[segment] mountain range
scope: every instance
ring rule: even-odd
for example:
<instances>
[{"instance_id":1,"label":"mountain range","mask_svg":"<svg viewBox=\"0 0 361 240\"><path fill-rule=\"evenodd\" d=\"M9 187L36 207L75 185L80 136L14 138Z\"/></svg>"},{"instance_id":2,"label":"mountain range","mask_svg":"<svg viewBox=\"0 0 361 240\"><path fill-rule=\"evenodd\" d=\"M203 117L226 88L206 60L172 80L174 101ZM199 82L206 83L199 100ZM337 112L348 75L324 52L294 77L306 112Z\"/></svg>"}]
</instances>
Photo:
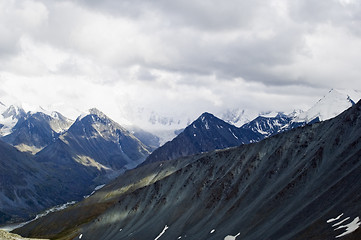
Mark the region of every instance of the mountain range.
<instances>
[{"instance_id":1,"label":"mountain range","mask_svg":"<svg viewBox=\"0 0 361 240\"><path fill-rule=\"evenodd\" d=\"M145 145L127 130L96 109L91 109L88 114L81 116L73 123L58 113L51 116L40 112L22 114L13 128L11 133L2 137L0 159L1 163L0 175L3 179L0 183L0 211L5 216L0 219L1 222L15 221L28 218L40 211L55 205L74 200L78 201L93 191L96 186L108 182L126 170L133 168L143 161L149 154L149 147Z\"/></svg>"},{"instance_id":2,"label":"mountain range","mask_svg":"<svg viewBox=\"0 0 361 240\"><path fill-rule=\"evenodd\" d=\"M222 149L230 147L238 146L242 144L259 141L263 136L258 133L248 129L238 128L220 119L209 113L203 113L200 117L193 122L187 127L176 137L171 141L166 143L154 151L145 161L143 165L153 162L169 160L175 159L181 157L209 151L217 149Z\"/></svg>"},{"instance_id":3,"label":"mountain range","mask_svg":"<svg viewBox=\"0 0 361 240\"><path fill-rule=\"evenodd\" d=\"M360 190L361 158L361 101L335 118L294 129L271 136L259 142L205 153L163 162L156 162L128 171L83 201L64 210L50 214L14 231L24 236L43 237L61 239L178 239L244 239L249 240L268 239L272 240L301 239L330 239L341 238L346 240L360 239L361 235L360 227L361 197Z\"/></svg>"},{"instance_id":4,"label":"mountain range","mask_svg":"<svg viewBox=\"0 0 361 240\"><path fill-rule=\"evenodd\" d=\"M237 127L226 122L209 113L204 113L197 119L188 126L177 136L173 140L166 143L154 151L145 161L142 165L144 165L152 162L169 160L184 156L220 149L231 147L257 142L263 139L288 130L334 117L349 107L355 104L351 97L336 90L330 90L329 93L322 98L306 112L297 111L287 114L281 112L264 114L260 115L251 121L242 125L241 127ZM245 115L245 112L241 112L242 116Z\"/></svg>"},{"instance_id":5,"label":"mountain range","mask_svg":"<svg viewBox=\"0 0 361 240\"><path fill-rule=\"evenodd\" d=\"M38 111L32 112L25 112L21 107L0 105L0 119L2 152L0 159L5 167L1 169L0 176L7 176L1 185L0 194L0 211L3 217L0 222L9 222L27 218L43 209L59 204L74 200L78 201L93 191L94 187L108 182L129 169L135 168L138 164L150 166L153 162L158 167L158 161L162 164L166 161L195 154L195 158L205 152L257 142L288 130L325 119L326 113L318 116L313 113L322 111L328 104L341 103L336 106L352 106L356 102L349 96L333 90L314 105L304 116L317 116L315 118L307 117L307 121L301 119L299 114L287 114L281 113L261 115L240 127L235 126L224 121L209 113L204 113L181 132L171 141L158 148L161 140L156 136L139 128L133 128L129 131L109 118L103 113L96 109L92 109L86 114L81 115L74 121L68 119L57 112ZM327 114L336 115L345 109L337 108L338 110ZM32 166L31 171L25 171L29 167L28 162ZM16 160L16 164L10 163ZM337 101L333 100L336 96Z\"/></svg>"}]
</instances>

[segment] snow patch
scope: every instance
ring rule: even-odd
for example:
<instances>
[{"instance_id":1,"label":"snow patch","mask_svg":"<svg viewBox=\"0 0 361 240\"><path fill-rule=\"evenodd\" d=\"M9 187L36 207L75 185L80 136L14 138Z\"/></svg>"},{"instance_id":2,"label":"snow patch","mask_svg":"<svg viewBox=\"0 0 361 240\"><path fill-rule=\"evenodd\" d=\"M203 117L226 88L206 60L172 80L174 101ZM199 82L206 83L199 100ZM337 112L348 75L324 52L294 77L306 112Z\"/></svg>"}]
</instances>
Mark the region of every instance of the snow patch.
<instances>
[{"instance_id":1,"label":"snow patch","mask_svg":"<svg viewBox=\"0 0 361 240\"><path fill-rule=\"evenodd\" d=\"M205 121L205 127L208 131L210 128L208 122L209 121Z\"/></svg>"},{"instance_id":2,"label":"snow patch","mask_svg":"<svg viewBox=\"0 0 361 240\"><path fill-rule=\"evenodd\" d=\"M335 227L342 224L344 222L350 219L350 217L348 217L339 222L331 226L334 227Z\"/></svg>"},{"instance_id":3,"label":"snow patch","mask_svg":"<svg viewBox=\"0 0 361 240\"><path fill-rule=\"evenodd\" d=\"M88 195L83 196L84 200L85 199L91 196L92 195L98 190L104 187L106 185L104 184L96 186L92 192Z\"/></svg>"},{"instance_id":4,"label":"snow patch","mask_svg":"<svg viewBox=\"0 0 361 240\"><path fill-rule=\"evenodd\" d=\"M351 223L344 225L341 226L335 229L336 230L343 228L347 228L346 229L344 233L337 236L335 237L338 238L344 236L353 232L357 229L358 229L361 224L359 217L356 217Z\"/></svg>"},{"instance_id":5,"label":"snow patch","mask_svg":"<svg viewBox=\"0 0 361 240\"><path fill-rule=\"evenodd\" d=\"M229 129L229 130L233 136L237 139L239 138L234 134L230 128Z\"/></svg>"},{"instance_id":6,"label":"snow patch","mask_svg":"<svg viewBox=\"0 0 361 240\"><path fill-rule=\"evenodd\" d=\"M25 222L13 224L7 225L0 228L2 230L7 231L9 232L13 230L21 227L27 224L36 220L49 214L50 213L59 211L65 209L71 205L75 204L76 202L77 201L72 201L64 204L55 206L37 215L36 216L35 218Z\"/></svg>"},{"instance_id":7,"label":"snow patch","mask_svg":"<svg viewBox=\"0 0 361 240\"><path fill-rule=\"evenodd\" d=\"M227 236L223 239L226 240L236 240L236 239L240 234L239 232L238 234L234 236L230 235Z\"/></svg>"},{"instance_id":8,"label":"snow patch","mask_svg":"<svg viewBox=\"0 0 361 240\"><path fill-rule=\"evenodd\" d=\"M100 185L97 185L99 186L95 187L94 191L96 191L104 187L106 185L104 184Z\"/></svg>"},{"instance_id":9,"label":"snow patch","mask_svg":"<svg viewBox=\"0 0 361 240\"><path fill-rule=\"evenodd\" d=\"M339 238L344 236L353 232L360 227L361 224L360 219L359 217L353 218L355 219L351 222L347 224L341 225L342 224L351 218L349 217L347 217L342 220L339 219L344 215L343 213L341 214L335 218L328 219L327 222L327 223L331 223L340 220L340 221L332 225L332 226L334 229L334 231L339 230L345 228L345 232L335 237L335 238Z\"/></svg>"},{"instance_id":10,"label":"snow patch","mask_svg":"<svg viewBox=\"0 0 361 240\"><path fill-rule=\"evenodd\" d=\"M330 223L339 219L341 218L339 217L342 217L344 213L341 213L340 215L335 218L330 218L332 219L327 220L327 223Z\"/></svg>"},{"instance_id":11,"label":"snow patch","mask_svg":"<svg viewBox=\"0 0 361 240\"><path fill-rule=\"evenodd\" d=\"M169 228L166 224L164 228L162 231L154 240L158 240L165 232L168 228Z\"/></svg>"},{"instance_id":12,"label":"snow patch","mask_svg":"<svg viewBox=\"0 0 361 240\"><path fill-rule=\"evenodd\" d=\"M261 116L267 118L274 118L280 113L273 111L270 112L262 113L258 116Z\"/></svg>"}]
</instances>

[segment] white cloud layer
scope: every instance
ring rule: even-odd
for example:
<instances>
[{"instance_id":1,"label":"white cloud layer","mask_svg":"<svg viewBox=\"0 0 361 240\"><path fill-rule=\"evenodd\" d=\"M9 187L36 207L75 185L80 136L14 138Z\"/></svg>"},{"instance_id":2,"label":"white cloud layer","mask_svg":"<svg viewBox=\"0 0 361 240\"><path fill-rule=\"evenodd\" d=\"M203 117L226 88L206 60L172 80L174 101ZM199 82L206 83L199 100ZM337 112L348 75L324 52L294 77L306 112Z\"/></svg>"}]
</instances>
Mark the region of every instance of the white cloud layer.
<instances>
[{"instance_id":1,"label":"white cloud layer","mask_svg":"<svg viewBox=\"0 0 361 240\"><path fill-rule=\"evenodd\" d=\"M0 4L0 100L4 102L20 101L32 105L41 105L61 109L74 118L77 113L76 109L83 111L91 107L98 107L119 121L131 110L146 109L170 116L185 115L193 118L205 111L216 111L227 108L248 108L260 111L271 110L289 111L294 108L307 108L331 88L361 89L361 69L358 65L361 60L361 2L353 0L322 0L318 1L304 0L289 1L285 0L229 0L225 1L207 0L156 0L152 1L128 0L80 0L76 1L24 0L2 0Z\"/></svg>"}]
</instances>

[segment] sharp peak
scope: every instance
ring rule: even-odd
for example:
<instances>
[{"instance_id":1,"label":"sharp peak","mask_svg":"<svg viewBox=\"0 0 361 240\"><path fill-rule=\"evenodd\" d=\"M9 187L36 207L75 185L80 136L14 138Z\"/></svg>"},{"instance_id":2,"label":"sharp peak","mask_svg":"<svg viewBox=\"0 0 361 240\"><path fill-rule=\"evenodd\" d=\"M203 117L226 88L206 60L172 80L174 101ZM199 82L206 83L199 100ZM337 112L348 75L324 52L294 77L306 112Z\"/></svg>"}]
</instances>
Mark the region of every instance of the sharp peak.
<instances>
[{"instance_id":1,"label":"sharp peak","mask_svg":"<svg viewBox=\"0 0 361 240\"><path fill-rule=\"evenodd\" d=\"M110 118L101 111L96 108L92 108L88 110L88 113L84 113L80 115L77 119L77 120L81 120L85 117L92 115L94 115L98 116L98 117L103 119L107 119L111 120Z\"/></svg>"},{"instance_id":2,"label":"sharp peak","mask_svg":"<svg viewBox=\"0 0 361 240\"><path fill-rule=\"evenodd\" d=\"M361 92L357 90L349 89L339 89L331 88L327 93L314 104L314 106L322 102L327 101L331 101L336 98L345 99L351 103L353 106L360 98L361 100Z\"/></svg>"},{"instance_id":3,"label":"sharp peak","mask_svg":"<svg viewBox=\"0 0 361 240\"><path fill-rule=\"evenodd\" d=\"M215 117L212 113L206 112L205 112L201 114L199 118L206 117Z\"/></svg>"},{"instance_id":4,"label":"sharp peak","mask_svg":"<svg viewBox=\"0 0 361 240\"><path fill-rule=\"evenodd\" d=\"M15 109L23 109L23 108L21 104L12 104L8 107L10 108Z\"/></svg>"},{"instance_id":5,"label":"sharp peak","mask_svg":"<svg viewBox=\"0 0 361 240\"><path fill-rule=\"evenodd\" d=\"M61 113L57 111L52 111L51 113L51 117L55 118L66 119L64 120L74 121Z\"/></svg>"},{"instance_id":6,"label":"sharp peak","mask_svg":"<svg viewBox=\"0 0 361 240\"><path fill-rule=\"evenodd\" d=\"M6 112L10 112L15 111L17 113L21 113L26 114L25 110L23 108L20 104L13 104L9 106L8 106L5 111Z\"/></svg>"},{"instance_id":7,"label":"sharp peak","mask_svg":"<svg viewBox=\"0 0 361 240\"><path fill-rule=\"evenodd\" d=\"M100 115L104 115L105 117L105 114L101 111L98 109L94 107L95 108L91 108L88 110L89 114Z\"/></svg>"}]
</instances>

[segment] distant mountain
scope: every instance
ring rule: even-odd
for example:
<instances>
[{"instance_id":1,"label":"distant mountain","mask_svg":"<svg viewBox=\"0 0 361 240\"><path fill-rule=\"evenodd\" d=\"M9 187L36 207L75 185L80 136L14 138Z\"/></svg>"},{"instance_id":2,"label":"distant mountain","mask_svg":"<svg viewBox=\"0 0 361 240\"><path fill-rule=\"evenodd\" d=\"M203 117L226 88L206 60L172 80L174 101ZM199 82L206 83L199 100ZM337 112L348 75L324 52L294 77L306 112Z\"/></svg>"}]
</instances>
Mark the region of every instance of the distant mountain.
<instances>
[{"instance_id":1,"label":"distant mountain","mask_svg":"<svg viewBox=\"0 0 361 240\"><path fill-rule=\"evenodd\" d=\"M144 144L149 147L152 152L160 146L160 138L157 136L138 127L133 126L131 127L127 127L127 129L131 131L132 134L137 138Z\"/></svg>"},{"instance_id":2,"label":"distant mountain","mask_svg":"<svg viewBox=\"0 0 361 240\"><path fill-rule=\"evenodd\" d=\"M29 152L33 154L37 153L52 142L56 140L60 133L61 133L68 129L73 122L57 112L53 112L51 116L41 112L37 112L33 113L29 112L26 114L21 116L18 120L15 126L11 129L11 133L3 137L2 136L2 140L14 146L21 151Z\"/></svg>"},{"instance_id":3,"label":"distant mountain","mask_svg":"<svg viewBox=\"0 0 361 240\"><path fill-rule=\"evenodd\" d=\"M359 190L361 186L361 100L350 109L333 119L272 136L260 142L229 149L221 150L181 159L151 164L129 171L85 200L72 207L37 220L15 231L25 236L70 239L78 238L111 240L116 239L189 239L193 240L240 239L248 240L269 239L281 240L328 239L361 239L360 225L361 197Z\"/></svg>"},{"instance_id":4,"label":"distant mountain","mask_svg":"<svg viewBox=\"0 0 361 240\"><path fill-rule=\"evenodd\" d=\"M12 132L12 128L16 125L18 121L26 116L25 112L21 107L13 105L7 107L3 104L1 104L0 107L0 136L5 136L11 133Z\"/></svg>"},{"instance_id":5,"label":"distant mountain","mask_svg":"<svg viewBox=\"0 0 361 240\"><path fill-rule=\"evenodd\" d=\"M154 151L146 160L143 164L147 164L153 162L175 159L180 157L214 150L237 146L242 144L259 141L263 136L248 129L241 129L229 124L209 113L203 113L200 117L193 122L187 127L175 138Z\"/></svg>"},{"instance_id":6,"label":"distant mountain","mask_svg":"<svg viewBox=\"0 0 361 240\"><path fill-rule=\"evenodd\" d=\"M153 109L145 108L135 108L131 107L124 110L124 114L122 112L123 124L126 128L133 131L133 128L135 128L135 134L137 134L137 128L141 128L143 132L144 131L156 136L159 140L159 145L163 145L163 144L177 136L176 131L183 129L190 124L191 120L187 114L183 114L177 111L175 113L163 112L159 112ZM151 144L154 145L154 143Z\"/></svg>"},{"instance_id":7,"label":"distant mountain","mask_svg":"<svg viewBox=\"0 0 361 240\"><path fill-rule=\"evenodd\" d=\"M318 118L319 121L327 120L336 116L347 109L352 106L361 99L361 92L352 90L348 91L342 90L331 89L328 93L319 100L316 104L312 106L309 110L302 113L294 120L297 122L306 122L308 123Z\"/></svg>"},{"instance_id":8,"label":"distant mountain","mask_svg":"<svg viewBox=\"0 0 361 240\"><path fill-rule=\"evenodd\" d=\"M220 118L226 122L237 127L240 127L256 118L259 114L258 112L246 109L234 108L236 109L228 109L225 111L219 114Z\"/></svg>"},{"instance_id":9,"label":"distant mountain","mask_svg":"<svg viewBox=\"0 0 361 240\"><path fill-rule=\"evenodd\" d=\"M274 116L259 116L250 122L245 124L240 128L244 129L248 129L256 133L260 133L263 137L262 139L291 129L305 125L305 122L294 122L294 118L293 114L289 115L285 115L285 114L281 112Z\"/></svg>"},{"instance_id":10,"label":"distant mountain","mask_svg":"<svg viewBox=\"0 0 361 240\"><path fill-rule=\"evenodd\" d=\"M57 162L61 164L76 162L81 165L93 168L97 174L108 172L109 173L126 170L134 167L143 161L149 154L149 148L146 146L127 130L109 118L97 109L91 109L88 115L79 117L70 128L52 143L37 154L37 158L41 161L48 161Z\"/></svg>"},{"instance_id":11,"label":"distant mountain","mask_svg":"<svg viewBox=\"0 0 361 240\"><path fill-rule=\"evenodd\" d=\"M355 91L345 91L332 89L314 105L308 110L304 112L300 111L295 111L289 114L286 114L281 112L274 114L259 115L258 117L242 126L241 128L248 129L261 134L266 137L298 127L317 122L327 120L336 116L355 104L361 97L361 92Z\"/></svg>"},{"instance_id":12,"label":"distant mountain","mask_svg":"<svg viewBox=\"0 0 361 240\"><path fill-rule=\"evenodd\" d=\"M96 109L90 109L89 114L79 117L66 132L57 132L53 129L62 129L64 117L58 113L51 116L44 113L28 113L24 119L20 120L10 135L4 136L9 140L11 136L14 140L29 143L47 144L47 146L35 155L21 152L4 142L0 142L0 223L28 218L38 212L52 206L69 201L82 199L85 195L89 195L97 185L103 184L116 177L127 169L133 168L143 161L149 154L149 148L127 130ZM47 139L51 142L42 142Z\"/></svg>"}]
</instances>

